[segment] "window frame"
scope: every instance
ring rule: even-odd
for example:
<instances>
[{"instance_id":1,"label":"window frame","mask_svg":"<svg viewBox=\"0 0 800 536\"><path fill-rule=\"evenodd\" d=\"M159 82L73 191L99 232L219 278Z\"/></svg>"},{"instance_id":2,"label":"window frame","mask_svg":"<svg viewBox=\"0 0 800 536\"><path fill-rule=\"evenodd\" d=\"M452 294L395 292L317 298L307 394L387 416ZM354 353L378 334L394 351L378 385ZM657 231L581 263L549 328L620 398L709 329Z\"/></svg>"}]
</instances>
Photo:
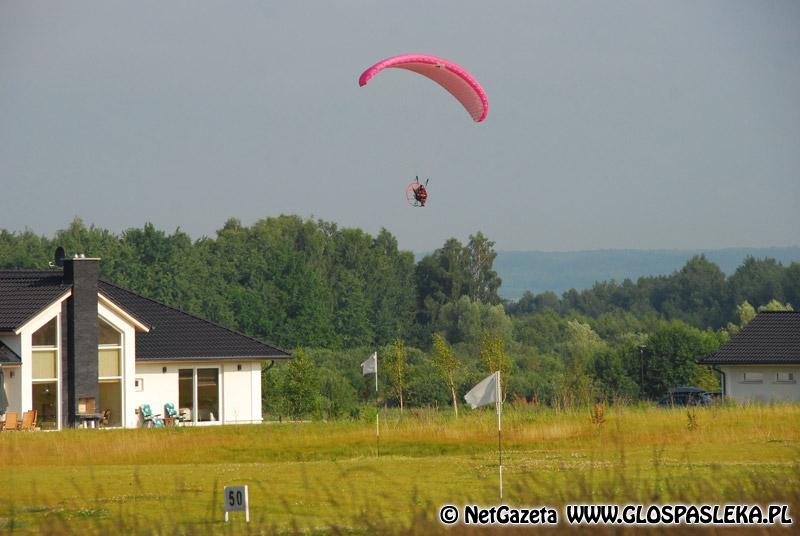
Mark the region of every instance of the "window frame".
<instances>
[{"instance_id":1,"label":"window frame","mask_svg":"<svg viewBox=\"0 0 800 536\"><path fill-rule=\"evenodd\" d=\"M763 384L763 380L764 374L763 372L759 372L753 371L749 372L745 371L743 374L741 383L750 384ZM748 375L751 375L752 377L748 379ZM759 376L756 379L755 375Z\"/></svg>"},{"instance_id":2,"label":"window frame","mask_svg":"<svg viewBox=\"0 0 800 536\"><path fill-rule=\"evenodd\" d=\"M786 371L777 371L776 374L776 378L775 383L782 384L795 384L796 380L794 372ZM781 374L785 374L787 376L785 379L781 379Z\"/></svg>"},{"instance_id":3,"label":"window frame","mask_svg":"<svg viewBox=\"0 0 800 536\"><path fill-rule=\"evenodd\" d=\"M103 382L122 381L124 377L124 333L117 329L111 322L99 315L98 316L98 322L102 321L119 334L119 344L100 344L98 340L98 383ZM118 350L118 365L119 375L113 376L100 376L100 364L99 362L101 350Z\"/></svg>"},{"instance_id":4,"label":"window frame","mask_svg":"<svg viewBox=\"0 0 800 536\"><path fill-rule=\"evenodd\" d=\"M223 396L224 392L223 385L223 381L224 366L221 364L189 364L191 365L178 366L178 379L180 375L180 370L192 370L192 417L191 421L186 421L193 426L211 426L224 424L224 412L225 410ZM199 411L198 382L198 369L217 369L217 398L217 407L219 414L216 421L203 421L198 418ZM181 408L176 408L179 412Z\"/></svg>"},{"instance_id":5,"label":"window frame","mask_svg":"<svg viewBox=\"0 0 800 536\"><path fill-rule=\"evenodd\" d=\"M37 329L31 333L31 383L50 383L54 382L59 383L60 373L60 338L60 314L50 319ZM39 353L46 353L54 353L54 366L55 376L47 378L35 378L33 375L33 366L34 354ZM55 320L55 345L34 345L33 341L35 334L49 324Z\"/></svg>"},{"instance_id":6,"label":"window frame","mask_svg":"<svg viewBox=\"0 0 800 536\"><path fill-rule=\"evenodd\" d=\"M62 338L61 313L60 311L40 325L38 329L31 331L29 337L31 363L30 364L30 401L32 406L34 402L34 385L49 384L55 384L56 394L56 430L62 429L62 387L61 383L62 369L62 350L61 346ZM34 355L38 352L55 352L55 377L49 378L34 378L33 373L33 365ZM55 345L34 345L34 335L41 329L55 320Z\"/></svg>"}]
</instances>

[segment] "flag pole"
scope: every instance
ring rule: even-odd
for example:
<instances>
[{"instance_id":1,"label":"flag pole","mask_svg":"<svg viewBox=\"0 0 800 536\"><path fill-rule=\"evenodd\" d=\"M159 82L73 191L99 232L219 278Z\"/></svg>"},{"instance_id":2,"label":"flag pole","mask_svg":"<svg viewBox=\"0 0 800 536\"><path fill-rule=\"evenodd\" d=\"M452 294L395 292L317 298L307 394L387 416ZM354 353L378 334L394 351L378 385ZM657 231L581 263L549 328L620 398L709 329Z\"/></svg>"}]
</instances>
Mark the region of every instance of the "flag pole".
<instances>
[{"instance_id":1,"label":"flag pole","mask_svg":"<svg viewBox=\"0 0 800 536\"><path fill-rule=\"evenodd\" d=\"M379 415L379 410L378 383L378 367L377 352L375 352L375 379L376 401L376 457L379 457L380 438Z\"/></svg>"},{"instance_id":2,"label":"flag pole","mask_svg":"<svg viewBox=\"0 0 800 536\"><path fill-rule=\"evenodd\" d=\"M499 484L500 498L502 501L503 495L503 477L502 454L502 439L501 424L502 402L502 398L500 378L500 371L496 371L496 378L497 405L498 425L498 446L499 468Z\"/></svg>"}]
</instances>

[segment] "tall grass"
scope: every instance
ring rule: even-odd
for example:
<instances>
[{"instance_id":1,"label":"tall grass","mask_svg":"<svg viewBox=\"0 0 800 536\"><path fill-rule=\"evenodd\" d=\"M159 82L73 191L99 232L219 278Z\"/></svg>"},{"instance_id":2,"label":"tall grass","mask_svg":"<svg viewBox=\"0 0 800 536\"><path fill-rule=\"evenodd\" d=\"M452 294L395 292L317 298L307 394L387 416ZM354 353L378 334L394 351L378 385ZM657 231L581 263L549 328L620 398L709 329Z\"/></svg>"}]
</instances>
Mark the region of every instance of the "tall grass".
<instances>
[{"instance_id":1,"label":"tall grass","mask_svg":"<svg viewBox=\"0 0 800 536\"><path fill-rule=\"evenodd\" d=\"M435 514L444 502L497 504L497 421L490 410L461 414L458 419L445 411L383 412L380 457L376 457L374 414L357 421L268 424L263 425L132 430L69 430L51 433L0 433L0 532L107 534L111 532L152 534L263 533L310 531L425 533L442 531ZM800 405L773 405L765 406L697 408L694 429L688 430L686 410L609 406L598 424L593 408L564 411L546 408L510 407L503 415L507 502L531 506L593 501L620 502L790 502L796 518L800 513ZM252 523L246 527L238 516L227 526L222 521L221 486L247 483L251 489Z\"/></svg>"}]
</instances>

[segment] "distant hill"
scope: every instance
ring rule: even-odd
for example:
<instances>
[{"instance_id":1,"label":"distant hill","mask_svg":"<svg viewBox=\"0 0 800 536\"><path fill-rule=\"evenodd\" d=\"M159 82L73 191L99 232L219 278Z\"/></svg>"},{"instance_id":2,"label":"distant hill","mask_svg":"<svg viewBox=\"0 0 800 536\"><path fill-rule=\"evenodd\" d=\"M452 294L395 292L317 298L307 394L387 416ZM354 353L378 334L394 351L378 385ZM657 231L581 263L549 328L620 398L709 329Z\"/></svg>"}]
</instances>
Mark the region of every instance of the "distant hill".
<instances>
[{"instance_id":1,"label":"distant hill","mask_svg":"<svg viewBox=\"0 0 800 536\"><path fill-rule=\"evenodd\" d=\"M550 290L560 294L572 287L579 290L591 287L595 282L613 279L620 282L626 278L633 280L643 276L665 275L679 269L693 256L703 254L722 269L728 275L732 274L748 255L758 258L771 257L786 265L794 261L800 262L800 246L787 247L757 248L732 248L713 250L601 250L566 252L520 251L499 251L493 267L502 278L502 285L499 291L502 298L517 299L527 290L538 293Z\"/></svg>"}]
</instances>

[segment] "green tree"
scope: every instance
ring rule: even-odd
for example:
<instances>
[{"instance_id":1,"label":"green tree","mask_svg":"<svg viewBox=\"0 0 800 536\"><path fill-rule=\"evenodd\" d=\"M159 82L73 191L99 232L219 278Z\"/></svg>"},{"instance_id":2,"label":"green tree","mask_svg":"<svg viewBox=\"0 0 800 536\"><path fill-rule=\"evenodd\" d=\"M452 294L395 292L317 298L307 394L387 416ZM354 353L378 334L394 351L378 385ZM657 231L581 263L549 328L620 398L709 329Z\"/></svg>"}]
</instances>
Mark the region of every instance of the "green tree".
<instances>
[{"instance_id":1,"label":"green tree","mask_svg":"<svg viewBox=\"0 0 800 536\"><path fill-rule=\"evenodd\" d=\"M356 391L343 375L339 371L326 368L322 368L321 373L320 392L322 396L322 409L328 419L335 419L345 415L349 414L354 405L356 397Z\"/></svg>"},{"instance_id":2,"label":"green tree","mask_svg":"<svg viewBox=\"0 0 800 536\"><path fill-rule=\"evenodd\" d=\"M789 303L800 306L800 263L796 262L792 262L784 271L782 281L782 287L784 291L784 299Z\"/></svg>"},{"instance_id":3,"label":"green tree","mask_svg":"<svg viewBox=\"0 0 800 536\"><path fill-rule=\"evenodd\" d=\"M465 296L476 302L498 304L500 299L496 292L502 282L492 268L496 254L493 249L494 244L479 232L471 237L469 243L465 246L455 238L448 239L443 246L421 260L416 266L415 273L417 300L416 323L428 329L437 318L440 308L445 304L456 301ZM416 341L423 344L429 341Z\"/></svg>"},{"instance_id":4,"label":"green tree","mask_svg":"<svg viewBox=\"0 0 800 536\"><path fill-rule=\"evenodd\" d=\"M756 311L750 303L746 300L736 307L737 311L738 324L735 324L729 321L727 328L728 332L732 334L737 332L753 319L756 315Z\"/></svg>"},{"instance_id":5,"label":"green tree","mask_svg":"<svg viewBox=\"0 0 800 536\"><path fill-rule=\"evenodd\" d=\"M567 323L567 330L566 339L564 344L565 352L565 358L568 364L578 369L583 369L595 353L606 348L606 343L594 331L590 325L576 320L569 320Z\"/></svg>"},{"instance_id":6,"label":"green tree","mask_svg":"<svg viewBox=\"0 0 800 536\"><path fill-rule=\"evenodd\" d=\"M606 348L605 342L592 330L591 326L576 320L568 320L567 325L567 331L563 349L563 353L565 364L565 373L560 392L561 403L565 406L583 405L590 402L594 396L594 386L589 371L589 367L595 354Z\"/></svg>"},{"instance_id":7,"label":"green tree","mask_svg":"<svg viewBox=\"0 0 800 536\"><path fill-rule=\"evenodd\" d=\"M454 354L452 349L442 335L437 333L433 336L432 363L434 367L445 383L452 396L452 403L456 417L458 417L458 407L456 391L459 383L458 378L462 365L460 361Z\"/></svg>"},{"instance_id":8,"label":"green tree","mask_svg":"<svg viewBox=\"0 0 800 536\"><path fill-rule=\"evenodd\" d=\"M476 301L467 296L463 296L456 300L442 305L439 309L432 327L436 332L440 332L448 340L455 344L465 342L472 344L478 344L484 331L488 331L498 334L506 340L510 341L513 335L513 324L511 320L506 314L502 305L491 305L487 303Z\"/></svg>"},{"instance_id":9,"label":"green tree","mask_svg":"<svg viewBox=\"0 0 800 536\"><path fill-rule=\"evenodd\" d=\"M737 307L737 315L739 322L739 328L744 327L748 323L756 316L756 312L752 305L749 302L745 301Z\"/></svg>"},{"instance_id":10,"label":"green tree","mask_svg":"<svg viewBox=\"0 0 800 536\"><path fill-rule=\"evenodd\" d=\"M333 282L334 293L336 297L335 306L336 313L333 320L335 332L341 346L346 348L350 348L369 344L373 339L373 333L370 321L370 309L368 299L365 294L363 281L354 272L341 270L338 277Z\"/></svg>"},{"instance_id":11,"label":"green tree","mask_svg":"<svg viewBox=\"0 0 800 536\"><path fill-rule=\"evenodd\" d=\"M283 416L287 415L287 402L284 396L284 389L286 370L286 366L277 366L274 361L263 367L261 376L262 384L262 409L265 416L269 415L274 416L281 420Z\"/></svg>"},{"instance_id":12,"label":"green tree","mask_svg":"<svg viewBox=\"0 0 800 536\"><path fill-rule=\"evenodd\" d=\"M673 321L662 325L648 338L644 372L644 384L642 388L644 394L652 399L657 399L665 395L669 388L695 384L706 377L708 367L698 365L697 360L717 350L722 342L721 335L711 331L701 331L680 321Z\"/></svg>"},{"instance_id":13,"label":"green tree","mask_svg":"<svg viewBox=\"0 0 800 536\"><path fill-rule=\"evenodd\" d=\"M500 301L497 291L502 283L501 279L493 269L493 263L497 255L493 248L495 243L489 240L480 231L471 236L466 247L469 259L470 280L469 284L471 297L474 300L497 305Z\"/></svg>"},{"instance_id":14,"label":"green tree","mask_svg":"<svg viewBox=\"0 0 800 536\"><path fill-rule=\"evenodd\" d=\"M402 339L398 338L384 350L384 365L392 390L399 402L401 413L404 408L404 397L405 379L408 362L408 352Z\"/></svg>"},{"instance_id":15,"label":"green tree","mask_svg":"<svg viewBox=\"0 0 800 536\"><path fill-rule=\"evenodd\" d=\"M661 311L666 314L668 318L680 319L695 326L716 328L724 325L724 320L727 316L724 305L725 276L719 267L704 256L700 255L690 259L682 269L671 277L668 286L664 289L667 294L665 300L662 304Z\"/></svg>"},{"instance_id":16,"label":"green tree","mask_svg":"<svg viewBox=\"0 0 800 536\"><path fill-rule=\"evenodd\" d=\"M639 388L636 382L629 374L626 365L626 353L629 355L635 352L635 348L602 349L594 358L592 364L592 375L596 380L598 389L605 400L622 399L631 400L639 396Z\"/></svg>"},{"instance_id":17,"label":"green tree","mask_svg":"<svg viewBox=\"0 0 800 536\"><path fill-rule=\"evenodd\" d=\"M749 255L729 278L726 285L730 303L734 304L746 301L756 306L763 305L774 299L781 301L785 300L783 288L783 276L784 270L782 265L774 259L769 258L757 259Z\"/></svg>"},{"instance_id":18,"label":"green tree","mask_svg":"<svg viewBox=\"0 0 800 536\"><path fill-rule=\"evenodd\" d=\"M566 320L554 311L550 310L545 312L513 318L514 339L523 344L533 348L542 353L556 353L566 337Z\"/></svg>"},{"instance_id":19,"label":"green tree","mask_svg":"<svg viewBox=\"0 0 800 536\"><path fill-rule=\"evenodd\" d=\"M497 334L486 331L483 334L480 349L479 358L486 371L491 373L500 371L503 399L507 399L507 389L512 363L506 354L504 344L503 338Z\"/></svg>"},{"instance_id":20,"label":"green tree","mask_svg":"<svg viewBox=\"0 0 800 536\"><path fill-rule=\"evenodd\" d=\"M757 312L772 312L789 311L793 311L793 306L789 303L784 304L774 299L766 304L759 307Z\"/></svg>"},{"instance_id":21,"label":"green tree","mask_svg":"<svg viewBox=\"0 0 800 536\"><path fill-rule=\"evenodd\" d=\"M385 229L381 229L373 241L371 247L372 256L365 279L365 293L371 304L370 318L375 345L383 345L397 337L406 335L411 332L416 310L416 286L414 278L415 263L413 253L406 251L400 251L395 237Z\"/></svg>"},{"instance_id":22,"label":"green tree","mask_svg":"<svg viewBox=\"0 0 800 536\"><path fill-rule=\"evenodd\" d=\"M294 418L300 418L315 412L318 408L319 404L318 396L320 391L320 384L319 371L304 349L298 348L294 354L294 358L285 366L285 373L281 390L288 415Z\"/></svg>"}]
</instances>

